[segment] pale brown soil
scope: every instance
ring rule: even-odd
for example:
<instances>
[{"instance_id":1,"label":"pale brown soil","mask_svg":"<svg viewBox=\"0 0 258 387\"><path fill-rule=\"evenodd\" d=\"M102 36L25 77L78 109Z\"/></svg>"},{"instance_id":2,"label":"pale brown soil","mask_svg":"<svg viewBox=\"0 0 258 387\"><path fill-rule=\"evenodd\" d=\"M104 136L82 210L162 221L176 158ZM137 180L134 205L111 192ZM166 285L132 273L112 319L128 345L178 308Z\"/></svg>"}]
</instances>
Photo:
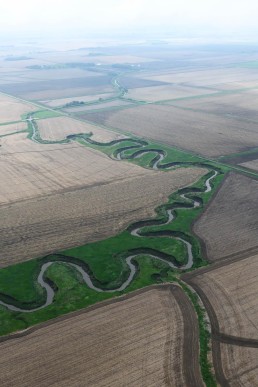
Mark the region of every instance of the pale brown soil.
<instances>
[{"instance_id":1,"label":"pale brown soil","mask_svg":"<svg viewBox=\"0 0 258 387\"><path fill-rule=\"evenodd\" d=\"M53 324L47 323L23 337L19 337L0 343L0 360L1 386L6 387L17 385L22 387L35 385L40 387L49 386L60 386L123 387L127 386L142 387L172 386L179 387L184 386L199 387L203 386L198 363L198 328L195 313L191 304L180 288L169 286L164 286L139 291L125 299L115 300L104 306L95 307L73 316L60 318Z\"/></svg>"},{"instance_id":2,"label":"pale brown soil","mask_svg":"<svg viewBox=\"0 0 258 387\"><path fill-rule=\"evenodd\" d=\"M65 190L113 182L130 179L142 176L152 175L153 172L128 163L120 163L113 160L104 154L76 143L64 144L38 144L26 138L26 132L7 137L1 139L0 158L0 178L1 182L0 195L0 204L41 196Z\"/></svg>"},{"instance_id":3,"label":"pale brown soil","mask_svg":"<svg viewBox=\"0 0 258 387\"><path fill-rule=\"evenodd\" d=\"M143 78L153 80L172 83L184 83L188 85L206 86L220 89L219 88L225 84L244 81L245 82L252 81L256 81L258 77L258 70L256 69L235 68L213 69L208 69L181 71L174 71L168 72L164 74L150 74L142 75Z\"/></svg>"},{"instance_id":4,"label":"pale brown soil","mask_svg":"<svg viewBox=\"0 0 258 387\"><path fill-rule=\"evenodd\" d=\"M21 131L27 129L27 123L25 122L17 122L19 123L4 125L0 126L0 136L9 134Z\"/></svg>"},{"instance_id":5,"label":"pale brown soil","mask_svg":"<svg viewBox=\"0 0 258 387\"><path fill-rule=\"evenodd\" d=\"M242 175L234 173L230 173L224 181L216 196L197 221L194 226L194 232L204 241L208 258L212 261L250 249L258 249L258 242L257 238L258 232L258 219L257 215L258 207L258 198L257 194L258 186L258 181L252 179Z\"/></svg>"},{"instance_id":6,"label":"pale brown soil","mask_svg":"<svg viewBox=\"0 0 258 387\"><path fill-rule=\"evenodd\" d=\"M106 126L133 133L139 136L145 137L174 146L180 147L190 151L210 157L214 157L242 151L253 147L257 147L258 139L257 124L250 122L243 122L233 118L220 116L213 114L207 114L178 108L170 106L152 105L145 105L118 111L108 111L85 114L85 118L94 122L106 125Z\"/></svg>"},{"instance_id":7,"label":"pale brown soil","mask_svg":"<svg viewBox=\"0 0 258 387\"><path fill-rule=\"evenodd\" d=\"M220 344L222 363L224 372L230 386L235 387L254 387L258 386L258 348L248 348L234 345L224 344Z\"/></svg>"},{"instance_id":8,"label":"pale brown soil","mask_svg":"<svg viewBox=\"0 0 258 387\"><path fill-rule=\"evenodd\" d=\"M23 91L22 98L29 100L42 100L49 99L70 98L77 99L88 94L111 93L114 91L113 87L110 85L104 86L99 86L85 87L73 87L61 89L53 89L49 88L48 90L43 90L41 92L39 87L38 91L30 92L25 92L25 86Z\"/></svg>"},{"instance_id":9,"label":"pale brown soil","mask_svg":"<svg viewBox=\"0 0 258 387\"><path fill-rule=\"evenodd\" d=\"M179 169L168 172L145 170L139 167L136 169L127 162L113 162L112 167L108 158L99 159L104 161L107 168L99 175L89 183L89 179L93 178L92 172L94 165L88 171L85 161L81 160L88 174L81 189L26 201L0 207L1 229L0 252L0 266L6 266L21 261L44 255L56 251L106 238L117 233L134 221L148 218L154 215L154 208L166 201L168 196L174 191L181 187L190 185L201 177L206 171L197 168ZM120 171L123 176L114 176ZM72 149L73 158L75 149ZM73 190L72 185L69 190ZM74 175L73 184L75 185Z\"/></svg>"},{"instance_id":10,"label":"pale brown soil","mask_svg":"<svg viewBox=\"0 0 258 387\"><path fill-rule=\"evenodd\" d=\"M0 93L0 123L10 122L14 121L18 121L21 119L21 115L28 113L32 111L38 110L35 106L25 103L19 101L10 97L8 97Z\"/></svg>"},{"instance_id":11,"label":"pale brown soil","mask_svg":"<svg viewBox=\"0 0 258 387\"><path fill-rule=\"evenodd\" d=\"M234 94L215 95L204 98L191 99L187 99L179 101L173 101L172 103L177 106L195 109L199 111L203 111L205 113L213 113L218 115L231 117L235 117L239 118L243 120L253 120L258 122L257 104L258 102L258 89L252 90L244 91Z\"/></svg>"},{"instance_id":12,"label":"pale brown soil","mask_svg":"<svg viewBox=\"0 0 258 387\"><path fill-rule=\"evenodd\" d=\"M40 132L41 138L44 140L60 140L65 139L67 135L73 134L84 133L92 133L91 139L92 139L98 142L107 142L126 137L113 131L107 130L91 124L74 119L67 117L57 117L55 118L45 119L37 121L38 128Z\"/></svg>"},{"instance_id":13,"label":"pale brown soil","mask_svg":"<svg viewBox=\"0 0 258 387\"><path fill-rule=\"evenodd\" d=\"M202 289L209 301L215 313L218 320L220 333L250 339L258 339L258 255L257 255L217 268L212 269L203 274L196 275L193 280L195 284Z\"/></svg>"},{"instance_id":14,"label":"pale brown soil","mask_svg":"<svg viewBox=\"0 0 258 387\"><path fill-rule=\"evenodd\" d=\"M199 95L203 95L208 94L212 92L211 90L201 89L197 89L187 86L176 85L168 84L170 85L159 86L147 87L131 89L126 95L127 98L132 98L138 100L149 101L154 102L152 101L157 101L173 99Z\"/></svg>"},{"instance_id":15,"label":"pale brown soil","mask_svg":"<svg viewBox=\"0 0 258 387\"><path fill-rule=\"evenodd\" d=\"M240 165L253 170L258 171L258 159L257 159L255 160L254 160L242 163Z\"/></svg>"}]
</instances>

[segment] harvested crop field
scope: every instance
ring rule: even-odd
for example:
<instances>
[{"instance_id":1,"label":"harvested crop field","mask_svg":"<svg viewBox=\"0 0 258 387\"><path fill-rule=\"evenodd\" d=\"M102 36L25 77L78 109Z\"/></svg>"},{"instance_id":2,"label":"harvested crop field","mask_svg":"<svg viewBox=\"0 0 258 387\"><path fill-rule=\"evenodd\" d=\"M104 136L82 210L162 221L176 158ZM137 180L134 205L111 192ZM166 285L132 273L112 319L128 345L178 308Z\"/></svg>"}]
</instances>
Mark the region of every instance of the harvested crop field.
<instances>
[{"instance_id":1,"label":"harvested crop field","mask_svg":"<svg viewBox=\"0 0 258 387\"><path fill-rule=\"evenodd\" d=\"M123 170L123 178L113 177L109 174L110 166L105 170L103 175L97 175L98 182L89 187L89 180L92 175L85 179L84 186L77 190L71 186L70 191L47 196L0 207L1 229L0 254L0 266L7 266L14 263L45 255L52 252L80 245L109 237L121 231L134 221L154 217L154 208L165 202L170 194L180 188L192 184L204 174L204 170L196 168L178 169L167 172L148 170L138 167L131 169L120 169L121 165L127 168L130 163L113 162L112 167L116 173ZM109 164L109 159L104 157L105 164ZM85 164L86 173L93 171L87 169ZM106 181L110 175L112 181Z\"/></svg>"},{"instance_id":2,"label":"harvested crop field","mask_svg":"<svg viewBox=\"0 0 258 387\"><path fill-rule=\"evenodd\" d=\"M258 171L258 159L256 159L254 160L245 162L240 164L242 166L253 170Z\"/></svg>"},{"instance_id":3,"label":"harvested crop field","mask_svg":"<svg viewBox=\"0 0 258 387\"><path fill-rule=\"evenodd\" d=\"M194 226L194 231L203 241L205 245L207 254L209 260L214 261L229 256L241 253L247 250L258 251L258 243L257 239L258 231L258 219L257 215L258 207L258 198L257 194L258 186L258 181L236 173L230 173L227 177L216 195Z\"/></svg>"},{"instance_id":4,"label":"harvested crop field","mask_svg":"<svg viewBox=\"0 0 258 387\"><path fill-rule=\"evenodd\" d=\"M91 124L74 119L67 117L57 117L53 118L47 119L37 121L38 128L42 139L51 141L54 140L60 140L65 139L67 135L73 134L86 133L92 133L94 134L90 137L94 140L98 142L109 142L118 139L126 137L113 131L107 130Z\"/></svg>"},{"instance_id":5,"label":"harvested crop field","mask_svg":"<svg viewBox=\"0 0 258 387\"><path fill-rule=\"evenodd\" d=\"M206 98L175 101L172 103L178 106L192 109L196 109L205 113L211 113L220 115L225 116L230 116L240 118L238 119L258 120L257 106L258 100L258 90L250 90L248 91L243 91L238 93L214 95Z\"/></svg>"},{"instance_id":6,"label":"harvested crop field","mask_svg":"<svg viewBox=\"0 0 258 387\"><path fill-rule=\"evenodd\" d=\"M40 90L40 87L37 91L33 91L29 93L25 93L21 96L28 100L36 100L36 101L48 99L70 98L76 96L75 100L81 97L79 96L84 96L88 94L111 93L114 91L113 87L110 85L96 86L98 85L90 87L78 87L62 88L58 89L50 88L47 90Z\"/></svg>"},{"instance_id":7,"label":"harvested crop field","mask_svg":"<svg viewBox=\"0 0 258 387\"><path fill-rule=\"evenodd\" d=\"M231 82L250 81L257 81L258 77L258 70L254 68L255 69L248 69L240 68L234 67L236 68L212 69L205 69L190 71L183 71L185 72L176 71L168 72L164 74L150 74L142 75L143 78L153 80L164 82L173 83L184 83L189 86L199 86L210 87L220 89L220 86Z\"/></svg>"},{"instance_id":8,"label":"harvested crop field","mask_svg":"<svg viewBox=\"0 0 258 387\"><path fill-rule=\"evenodd\" d=\"M110 80L110 76L99 75L101 76L85 77L81 78L59 79L39 81L36 80L34 81L19 83L4 85L0 85L0 90L3 92L30 99L29 96L38 92L40 93L46 91L50 90L57 91L68 89L82 88L103 87L109 85Z\"/></svg>"},{"instance_id":9,"label":"harvested crop field","mask_svg":"<svg viewBox=\"0 0 258 387\"><path fill-rule=\"evenodd\" d=\"M21 116L24 114L37 110L35 106L28 103L28 104L7 96L0 93L0 124L10 122L17 121L21 120Z\"/></svg>"},{"instance_id":10,"label":"harvested crop field","mask_svg":"<svg viewBox=\"0 0 258 387\"><path fill-rule=\"evenodd\" d=\"M223 372L230 386L234 387L238 386L251 387L258 387L258 348L250 348L239 346L221 343L220 345L221 353L221 358L222 362Z\"/></svg>"},{"instance_id":11,"label":"harvested crop field","mask_svg":"<svg viewBox=\"0 0 258 387\"><path fill-rule=\"evenodd\" d=\"M197 290L200 289L208 299L206 307L209 312L210 307L214 310L218 324L219 334L224 334L236 337L235 344L237 344L237 338L256 339L258 349L258 344L257 336L258 328L258 254L250 257L229 263L224 263L213 268L211 267L202 273L190 275L190 283L194 284Z\"/></svg>"},{"instance_id":12,"label":"harvested crop field","mask_svg":"<svg viewBox=\"0 0 258 387\"><path fill-rule=\"evenodd\" d=\"M173 286L165 286L146 289L135 293L128 297L118 299L89 309L76 315L60 318L53 324L49 323L12 340L0 343L0 360L1 383L6 387L15 385L24 386L36 385L40 387L52 385L57 386L74 386L85 385L98 387L145 386L203 386L200 375L198 359L198 328L196 320L196 316L191 304L180 288Z\"/></svg>"},{"instance_id":13,"label":"harvested crop field","mask_svg":"<svg viewBox=\"0 0 258 387\"><path fill-rule=\"evenodd\" d=\"M139 136L148 138L197 153L209 157L216 157L223 155L244 151L257 146L258 140L257 124L250 122L242 122L234 118L225 117L186 110L170 106L154 105L146 105L144 106L139 106L119 111L106 111L86 114L82 117L96 123L101 124L121 130L133 133Z\"/></svg>"},{"instance_id":14,"label":"harvested crop field","mask_svg":"<svg viewBox=\"0 0 258 387\"><path fill-rule=\"evenodd\" d=\"M1 139L0 158L0 173L1 179L0 204L8 203L16 201L81 187L94 186L101 184L106 184L112 181L116 181L130 179L139 176L143 176L153 174L152 171L127 163L120 163L113 160L104 154L76 143L64 144L38 144L26 138L27 133L21 133L6 137Z\"/></svg>"},{"instance_id":15,"label":"harvested crop field","mask_svg":"<svg viewBox=\"0 0 258 387\"><path fill-rule=\"evenodd\" d=\"M129 90L125 97L132 98L138 100L149 101L153 102L154 101L168 100L173 99L210 94L212 90L202 89L203 88L197 89L189 86L175 85L169 84L162 86L146 87L134 89Z\"/></svg>"},{"instance_id":16,"label":"harvested crop field","mask_svg":"<svg viewBox=\"0 0 258 387\"><path fill-rule=\"evenodd\" d=\"M25 122L19 122L15 123L6 125L0 125L0 136L6 135L17 132L25 130L27 130L27 123Z\"/></svg>"}]
</instances>

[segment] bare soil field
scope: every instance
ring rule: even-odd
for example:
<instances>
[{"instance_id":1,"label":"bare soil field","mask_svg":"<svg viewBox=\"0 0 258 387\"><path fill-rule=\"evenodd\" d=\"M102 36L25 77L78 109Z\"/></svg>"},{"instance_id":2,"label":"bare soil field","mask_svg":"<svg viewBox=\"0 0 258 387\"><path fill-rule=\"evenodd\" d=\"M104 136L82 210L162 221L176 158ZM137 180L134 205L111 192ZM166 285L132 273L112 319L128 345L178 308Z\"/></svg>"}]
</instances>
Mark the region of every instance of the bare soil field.
<instances>
[{"instance_id":1,"label":"bare soil field","mask_svg":"<svg viewBox=\"0 0 258 387\"><path fill-rule=\"evenodd\" d=\"M83 96L80 96L78 100L77 96L76 96L68 98L63 98L52 100L46 100L40 101L44 104L50 107L59 107L71 102L76 101L89 102L97 100L100 98L108 98L114 96L114 93L105 93L103 94L95 94Z\"/></svg>"},{"instance_id":2,"label":"bare soil field","mask_svg":"<svg viewBox=\"0 0 258 387\"><path fill-rule=\"evenodd\" d=\"M258 254L250 257L224 265L208 269L205 273L196 274L191 281L199 287L207 298L217 318L219 327L219 334L225 334L238 338L253 339L257 340L257 348L258 346L258 279Z\"/></svg>"},{"instance_id":3,"label":"bare soil field","mask_svg":"<svg viewBox=\"0 0 258 387\"><path fill-rule=\"evenodd\" d=\"M258 78L251 81L236 81L227 83L223 83L219 85L220 90L225 91L231 91L229 90L235 91L243 89L250 89L257 88L258 86Z\"/></svg>"},{"instance_id":4,"label":"bare soil field","mask_svg":"<svg viewBox=\"0 0 258 387\"><path fill-rule=\"evenodd\" d=\"M4 95L0 93L0 124L3 123L7 122L18 121L21 119L21 115L33 111L38 110L35 106L25 103L19 101L10 97Z\"/></svg>"},{"instance_id":5,"label":"bare soil field","mask_svg":"<svg viewBox=\"0 0 258 387\"><path fill-rule=\"evenodd\" d=\"M65 249L106 238L116 234L124 229L132 222L154 216L154 208L167 201L167 197L174 191L184 186L188 186L197 180L206 172L202 169L193 168L185 169L179 169L167 172L131 168L128 163L114 162L111 165L108 158L103 158L106 168L94 178L99 180L91 183L95 167L85 159L81 159L88 176L83 182L84 186L76 190L71 184L69 191L15 203L10 205L0 206L1 229L0 252L0 266L7 266L11 264ZM77 158L76 149L72 149L73 158ZM77 183L74 178L73 185ZM86 152L87 158L90 153ZM120 171L124 174L119 176ZM68 162L73 163L70 158Z\"/></svg>"},{"instance_id":6,"label":"bare soil field","mask_svg":"<svg viewBox=\"0 0 258 387\"><path fill-rule=\"evenodd\" d=\"M71 98L73 96L77 96L74 98L78 99L81 95L82 96L89 94L107 93L111 93L114 91L112 86L110 85L108 86L103 86L89 87L87 88L83 87L71 88L56 90L51 89L43 91L38 91L24 94L23 97L24 98L28 100L35 100L37 101L45 99Z\"/></svg>"},{"instance_id":7,"label":"bare soil field","mask_svg":"<svg viewBox=\"0 0 258 387\"><path fill-rule=\"evenodd\" d=\"M161 86L166 85L166 83L158 81L153 80L149 80L135 76L121 76L120 78L119 76L119 81L122 86L128 89L143 88L150 87Z\"/></svg>"},{"instance_id":8,"label":"bare soil field","mask_svg":"<svg viewBox=\"0 0 258 387\"><path fill-rule=\"evenodd\" d=\"M94 134L90 137L94 140L98 142L109 142L116 139L125 138L123 135L110 130L104 129L92 124L84 122L72 118L61 116L63 117L58 117L40 120L37 121L38 128L41 136L43 140L60 140L65 139L67 135L73 134L84 133L92 133Z\"/></svg>"},{"instance_id":9,"label":"bare soil field","mask_svg":"<svg viewBox=\"0 0 258 387\"><path fill-rule=\"evenodd\" d=\"M228 382L229 386L236 387L258 387L258 349L220 343L221 353L221 357L222 361L223 371Z\"/></svg>"},{"instance_id":10,"label":"bare soil field","mask_svg":"<svg viewBox=\"0 0 258 387\"><path fill-rule=\"evenodd\" d=\"M164 82L173 83L183 83L189 86L191 85L200 86L206 86L219 89L221 84L222 86L227 83L245 81L243 82L258 81L258 69L250 69L240 68L234 67L236 68L214 69L203 69L192 71L180 71L174 72L158 75L154 74L148 75L141 74L141 78Z\"/></svg>"},{"instance_id":11,"label":"bare soil field","mask_svg":"<svg viewBox=\"0 0 258 387\"><path fill-rule=\"evenodd\" d=\"M105 75L101 75L97 76L78 78L60 79L40 81L34 81L19 83L0 85L0 91L20 97L27 99L44 99L43 93L44 94L50 93L52 98L57 98L61 95L63 97L69 96L76 95L71 91L70 95L65 95L65 90L73 90L79 89L83 90L90 89L103 90L107 87L111 87L110 84L110 77ZM83 94L87 94L85 90Z\"/></svg>"},{"instance_id":12,"label":"bare soil field","mask_svg":"<svg viewBox=\"0 0 258 387\"><path fill-rule=\"evenodd\" d=\"M152 171L127 163L118 163L102 153L86 147L77 143L65 144L37 144L26 138L26 132L1 139L0 158L0 175L1 181L0 200L0 204L36 197L77 187L82 187L109 183L107 182L129 179L138 176L148 175Z\"/></svg>"},{"instance_id":13,"label":"bare soil field","mask_svg":"<svg viewBox=\"0 0 258 387\"><path fill-rule=\"evenodd\" d=\"M21 74L21 79L26 82L31 81L35 82L35 80L45 80L70 79L79 78L90 77L90 78L94 77L98 77L101 75L97 72L84 70L79 68L61 68L57 69L50 69L34 70L30 69L29 73L25 72L22 76Z\"/></svg>"},{"instance_id":14,"label":"bare soil field","mask_svg":"<svg viewBox=\"0 0 258 387\"><path fill-rule=\"evenodd\" d=\"M94 122L122 130L128 131L141 137L145 137L174 146L178 147L209 157L216 157L246 150L257 146L258 140L257 124L250 122L242 122L235 118L225 117L180 109L172 106L150 105L143 105L120 111L108 111L85 114L85 118Z\"/></svg>"},{"instance_id":15,"label":"bare soil field","mask_svg":"<svg viewBox=\"0 0 258 387\"><path fill-rule=\"evenodd\" d=\"M246 162L239 164L242 166L253 170L258 171L258 159L254 160Z\"/></svg>"},{"instance_id":16,"label":"bare soil field","mask_svg":"<svg viewBox=\"0 0 258 387\"><path fill-rule=\"evenodd\" d=\"M21 131L27 129L27 123L25 122L19 122L15 123L6 125L0 125L0 136L9 134Z\"/></svg>"},{"instance_id":17,"label":"bare soil field","mask_svg":"<svg viewBox=\"0 0 258 387\"><path fill-rule=\"evenodd\" d=\"M234 94L227 94L221 95L198 99L193 99L178 101L174 101L173 104L177 106L184 107L192 109L196 109L205 113L212 113L217 114L221 116L229 116L236 117L242 119L254 120L258 121L257 102L258 104L258 89L243 92Z\"/></svg>"},{"instance_id":18,"label":"bare soil field","mask_svg":"<svg viewBox=\"0 0 258 387\"><path fill-rule=\"evenodd\" d=\"M258 250L257 231L258 233L258 219L257 215L258 207L258 198L257 193L258 185L258 181L252 179L242 175L234 173L230 173L222 185L217 194L198 220L194 226L194 231L204 242L209 260L213 261L249 250L253 251Z\"/></svg>"},{"instance_id":19,"label":"bare soil field","mask_svg":"<svg viewBox=\"0 0 258 387\"><path fill-rule=\"evenodd\" d=\"M54 324L45 324L23 337L0 343L0 359L1 385L5 387L18 385L22 387L36 385L40 387L49 386L80 386L85 385L97 387L111 386L116 387L135 386L133 387L182 386L203 387L200 375L198 360L198 330L195 313L189 301L180 288L168 286L145 289L133 294L84 311L70 317L59 318Z\"/></svg>"},{"instance_id":20,"label":"bare soil field","mask_svg":"<svg viewBox=\"0 0 258 387\"><path fill-rule=\"evenodd\" d=\"M191 87L187 86L175 85L170 84L170 85L147 87L132 89L126 94L126 97L132 98L138 100L151 101L149 102L157 101L174 99L200 95L210 94L211 92L210 90L199 88L198 89Z\"/></svg>"}]
</instances>

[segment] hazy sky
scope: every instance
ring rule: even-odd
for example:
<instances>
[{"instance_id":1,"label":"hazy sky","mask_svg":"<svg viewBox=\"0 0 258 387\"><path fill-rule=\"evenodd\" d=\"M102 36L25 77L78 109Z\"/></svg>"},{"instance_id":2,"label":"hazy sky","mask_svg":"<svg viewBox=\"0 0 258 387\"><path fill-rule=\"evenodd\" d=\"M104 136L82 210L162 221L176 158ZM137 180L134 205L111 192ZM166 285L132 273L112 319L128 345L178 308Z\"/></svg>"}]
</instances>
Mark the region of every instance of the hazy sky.
<instances>
[{"instance_id":1,"label":"hazy sky","mask_svg":"<svg viewBox=\"0 0 258 387\"><path fill-rule=\"evenodd\" d=\"M171 31L171 33L178 31L185 32L190 35L198 31L208 31L229 34L247 35L257 31L258 0L127 0L6 0L0 0L0 30L2 37L5 32L23 33L25 31L39 32L43 34L50 33L55 30L68 33L75 31L87 32L109 32L115 30L136 31Z\"/></svg>"}]
</instances>

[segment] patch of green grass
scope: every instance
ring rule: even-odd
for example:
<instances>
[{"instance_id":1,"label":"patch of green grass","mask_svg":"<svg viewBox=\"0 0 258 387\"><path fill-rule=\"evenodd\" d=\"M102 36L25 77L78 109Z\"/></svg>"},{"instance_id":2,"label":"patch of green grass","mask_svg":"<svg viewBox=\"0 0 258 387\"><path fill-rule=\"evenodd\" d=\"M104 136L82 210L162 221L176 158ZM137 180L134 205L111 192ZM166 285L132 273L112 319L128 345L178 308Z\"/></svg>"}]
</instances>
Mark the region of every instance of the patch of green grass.
<instances>
[{"instance_id":1,"label":"patch of green grass","mask_svg":"<svg viewBox=\"0 0 258 387\"><path fill-rule=\"evenodd\" d=\"M61 114L52 110L38 110L40 111L33 112L32 117L36 119L41 119L52 118L61 116Z\"/></svg>"}]
</instances>

